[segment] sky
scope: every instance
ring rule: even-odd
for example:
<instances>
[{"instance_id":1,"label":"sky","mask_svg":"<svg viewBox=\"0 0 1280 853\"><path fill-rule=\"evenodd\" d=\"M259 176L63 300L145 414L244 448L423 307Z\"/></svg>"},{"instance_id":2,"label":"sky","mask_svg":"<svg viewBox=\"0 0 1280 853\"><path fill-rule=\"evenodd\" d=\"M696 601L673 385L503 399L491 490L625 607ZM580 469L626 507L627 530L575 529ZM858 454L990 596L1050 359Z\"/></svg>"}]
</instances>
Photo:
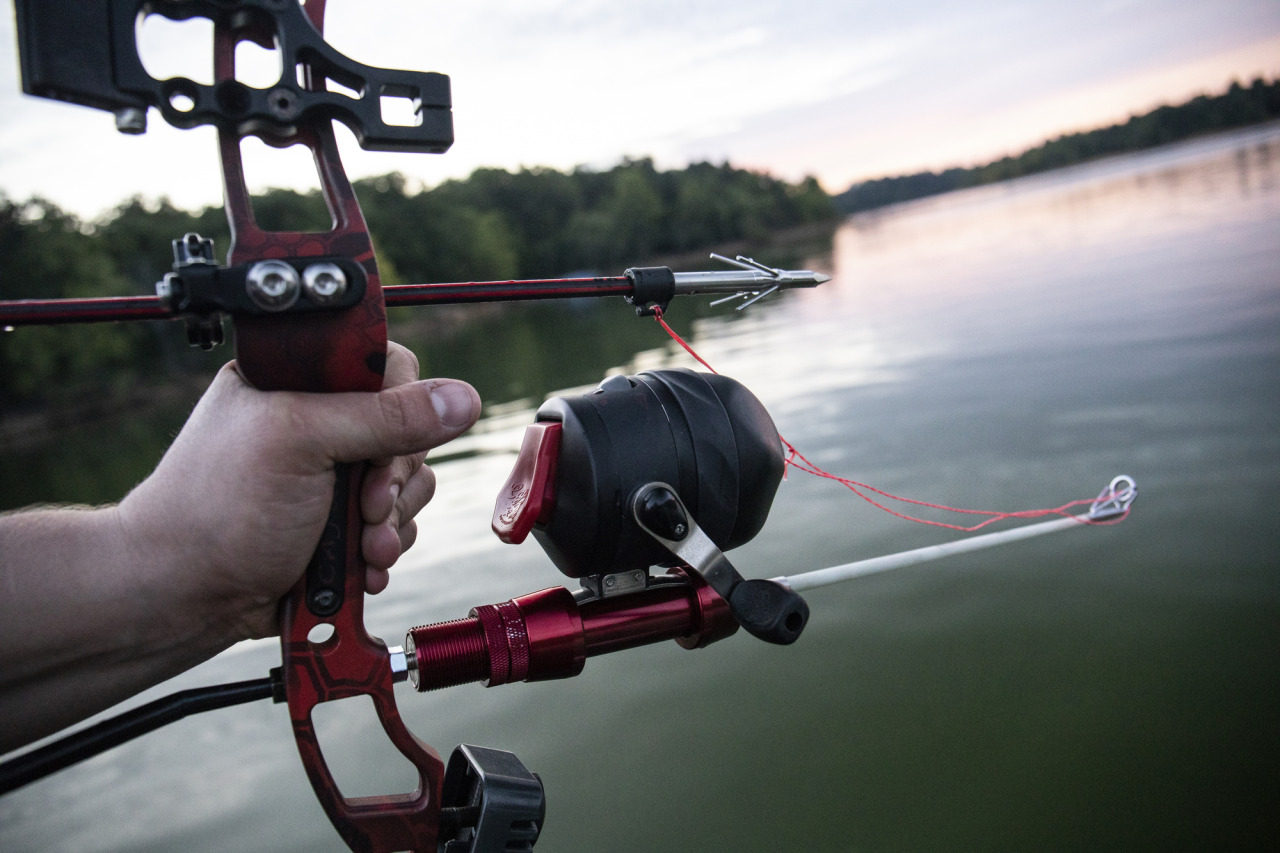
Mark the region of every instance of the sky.
<instances>
[{"instance_id":1,"label":"sky","mask_svg":"<svg viewBox=\"0 0 1280 853\"><path fill-rule=\"evenodd\" d=\"M446 155L366 153L340 128L344 163L352 177L399 172L427 187L480 167L609 167L625 157L651 157L664 169L704 160L767 172L790 181L813 174L833 194L869 177L983 162L1025 149L1057 134L1107 125L1157 106L1224 89L1231 81L1280 76L1280 0L627 0L329 0L326 33L332 45L366 65L445 72L452 80L456 142ZM0 17L0 192L16 200L38 195L89 219L136 195L193 208L220 203L221 188L212 129L174 130L153 110L146 136L118 135L109 113L21 95L12 0ZM152 17L139 25L140 54L152 76L211 77L210 27L192 22L176 24ZM279 153L253 141L245 145L250 188L317 186L308 157L297 147ZM279 67L276 55L247 46L238 61L250 83L267 86Z\"/></svg>"}]
</instances>

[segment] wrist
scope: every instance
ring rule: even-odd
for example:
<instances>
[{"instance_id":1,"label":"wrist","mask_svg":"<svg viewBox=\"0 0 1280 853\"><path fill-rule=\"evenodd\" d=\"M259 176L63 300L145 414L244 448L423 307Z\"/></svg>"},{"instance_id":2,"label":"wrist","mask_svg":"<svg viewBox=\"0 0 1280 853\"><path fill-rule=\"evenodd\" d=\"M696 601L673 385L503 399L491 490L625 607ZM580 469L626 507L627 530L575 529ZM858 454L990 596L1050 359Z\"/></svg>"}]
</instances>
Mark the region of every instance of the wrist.
<instances>
[{"instance_id":1,"label":"wrist","mask_svg":"<svg viewBox=\"0 0 1280 853\"><path fill-rule=\"evenodd\" d=\"M121 507L40 509L0 517L0 586L8 593L0 599L0 716L6 721L6 732L0 735L0 749L10 748L50 733L190 668L230 645L229 635L213 618L183 618L184 603L163 580L155 552L141 545Z\"/></svg>"},{"instance_id":2,"label":"wrist","mask_svg":"<svg viewBox=\"0 0 1280 853\"><path fill-rule=\"evenodd\" d=\"M110 553L121 554L130 565L121 575L127 579L122 594L134 597L139 633L134 639L139 646L186 661L182 669L214 656L245 637L236 625L234 605L208 588L212 555L197 538L198 530L174 525L148 505L145 483L118 505L101 509L115 547Z\"/></svg>"}]
</instances>

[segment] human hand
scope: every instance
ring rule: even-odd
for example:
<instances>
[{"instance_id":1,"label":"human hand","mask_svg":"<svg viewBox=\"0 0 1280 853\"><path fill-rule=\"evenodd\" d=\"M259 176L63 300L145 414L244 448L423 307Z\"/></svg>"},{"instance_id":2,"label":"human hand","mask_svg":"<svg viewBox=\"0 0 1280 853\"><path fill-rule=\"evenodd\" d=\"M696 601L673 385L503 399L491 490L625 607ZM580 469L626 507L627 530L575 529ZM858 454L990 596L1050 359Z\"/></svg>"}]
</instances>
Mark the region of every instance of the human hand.
<instances>
[{"instance_id":1,"label":"human hand","mask_svg":"<svg viewBox=\"0 0 1280 853\"><path fill-rule=\"evenodd\" d=\"M435 490L435 474L424 463L424 451L395 456L371 459L365 471L360 494L361 513L365 526L362 532L361 548L366 564L366 591L371 594L379 594L389 583L389 569L417 538L415 516L433 497ZM412 351L389 341L388 361L384 381L384 391L418 381L419 364ZM472 413L463 430L472 425L479 410L479 400L472 387L460 382L438 381L432 392L451 395L450 399L442 400L441 405Z\"/></svg>"},{"instance_id":2,"label":"human hand","mask_svg":"<svg viewBox=\"0 0 1280 853\"><path fill-rule=\"evenodd\" d=\"M378 393L310 394L256 391L230 365L223 367L154 473L119 504L118 515L128 541L138 550L138 565L150 574L148 584L161 619L200 619L224 642L277 634L277 603L301 577L326 522L332 495L335 464L371 460L360 490L361 513L366 525L360 542L367 564L366 589L376 593L388 585L387 570L416 537L415 515L434 495L434 475L421 461L426 451L456 437L476 422L481 404L470 385L452 380L416 381L418 364L410 351L391 343L384 390Z\"/></svg>"}]
</instances>

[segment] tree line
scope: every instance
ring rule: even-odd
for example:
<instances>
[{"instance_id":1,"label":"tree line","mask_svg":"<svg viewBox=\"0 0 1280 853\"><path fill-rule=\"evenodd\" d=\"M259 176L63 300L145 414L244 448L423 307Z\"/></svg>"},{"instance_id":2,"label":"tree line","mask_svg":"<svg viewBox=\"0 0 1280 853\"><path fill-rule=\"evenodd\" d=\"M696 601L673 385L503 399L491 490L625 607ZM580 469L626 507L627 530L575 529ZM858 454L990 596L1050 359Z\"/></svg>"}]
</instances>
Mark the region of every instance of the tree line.
<instances>
[{"instance_id":1,"label":"tree line","mask_svg":"<svg viewBox=\"0 0 1280 853\"><path fill-rule=\"evenodd\" d=\"M636 159L606 170L484 169L429 189L413 188L399 173L361 180L355 183L376 248L384 284L548 277L584 270L612 274L657 257L741 240L762 241L780 229L834 220L839 216L830 197L813 178L793 183L729 166L698 163L681 170L661 171L648 159ZM154 284L171 268L171 240L193 231L214 239L219 251L227 249L229 235L221 207L186 212L163 200L152 205L134 197L97 221L87 222L44 200L13 201L0 195L0 299L79 297L154 293ZM211 357L186 347L184 333L173 325L140 323L20 328L0 335L0 412L43 402L73 404L86 397L115 396L141 378L207 371L226 358L225 353ZM331 224L320 193L274 189L254 198L255 218L268 230L325 231Z\"/></svg>"},{"instance_id":2,"label":"tree line","mask_svg":"<svg viewBox=\"0 0 1280 853\"><path fill-rule=\"evenodd\" d=\"M1092 131L1062 135L1016 156L1009 156L974 168L952 168L939 172L929 171L860 182L834 198L840 212L850 214L919 198L1046 171L1106 156L1149 148L1216 131L1252 125L1280 118L1280 80L1267 81L1259 77L1246 87L1234 81L1223 95L1198 97L1177 106L1162 106L1118 124Z\"/></svg>"}]
</instances>

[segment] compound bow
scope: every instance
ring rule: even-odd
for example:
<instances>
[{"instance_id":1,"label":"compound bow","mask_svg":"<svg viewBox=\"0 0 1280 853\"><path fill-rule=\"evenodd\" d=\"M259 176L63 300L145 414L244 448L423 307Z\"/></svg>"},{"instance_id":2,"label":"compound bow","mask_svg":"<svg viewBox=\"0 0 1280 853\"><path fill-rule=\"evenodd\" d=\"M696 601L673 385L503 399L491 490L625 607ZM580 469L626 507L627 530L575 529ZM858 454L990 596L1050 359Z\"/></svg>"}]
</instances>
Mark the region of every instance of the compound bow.
<instances>
[{"instance_id":1,"label":"compound bow","mask_svg":"<svg viewBox=\"0 0 1280 853\"><path fill-rule=\"evenodd\" d=\"M630 270L626 276L550 281L408 286L385 298L366 222L339 158L332 121L344 122L366 150L443 153L453 141L449 79L440 73L375 69L340 56L323 38L324 0L62 0L21 0L16 4L24 91L113 112L120 132L143 133L151 107L180 129L213 124L217 133L232 242L224 266L215 262L212 242L192 233L174 242L175 265L152 297L9 303L4 310L3 325L182 317L192 343L207 349L222 342L222 316L232 317L239 370L258 389L329 392L381 390L387 347L385 306L405 304L623 294L647 312L684 292L736 292L818 284L822 276L784 272L743 261L727 273L675 274L664 268ZM448 780L438 754L406 729L397 710L392 683L418 671L422 689L442 683L429 630L408 657L365 630L358 494L362 465L339 465L328 524L305 573L282 608L283 665L269 681L201 691L121 719L76 746L63 745L41 773L194 710L272 695L287 702L301 758L317 796L346 843L360 851L488 849L522 837L531 847L541 821L541 786L512 756L478 748L459 748ZM562 589L550 604L481 608L475 620L490 645L468 672L492 682L576 674L588 649L577 603ZM410 794L349 799L342 795L327 767L310 716L318 704L369 695L388 738L418 771L418 787ZM265 231L256 223L242 165L241 141L251 134L276 147L304 145L313 155L333 226L327 233ZM155 79L144 69L134 37L137 19L150 13L176 20L204 17L214 24L214 83L204 86L185 78ZM670 624L672 608L717 614L715 634L736 631L701 578L661 591L661 601L625 610L658 611ZM281 77L268 88L251 88L236 78L236 47L246 41L278 49L283 60ZM385 97L410 98L418 109L416 126L388 125L380 111ZM709 581L727 597L741 580L724 560ZM611 634L609 648L625 647L628 634L656 639L651 628ZM779 595L792 598L790 635L799 635L798 596L778 586ZM658 633L697 637L686 612L684 625L666 624ZM458 803L441 833L442 799L449 791ZM28 771L7 774L6 788L35 777ZM523 638L506 643L518 624L528 623ZM554 623L550 641L538 632Z\"/></svg>"}]
</instances>

